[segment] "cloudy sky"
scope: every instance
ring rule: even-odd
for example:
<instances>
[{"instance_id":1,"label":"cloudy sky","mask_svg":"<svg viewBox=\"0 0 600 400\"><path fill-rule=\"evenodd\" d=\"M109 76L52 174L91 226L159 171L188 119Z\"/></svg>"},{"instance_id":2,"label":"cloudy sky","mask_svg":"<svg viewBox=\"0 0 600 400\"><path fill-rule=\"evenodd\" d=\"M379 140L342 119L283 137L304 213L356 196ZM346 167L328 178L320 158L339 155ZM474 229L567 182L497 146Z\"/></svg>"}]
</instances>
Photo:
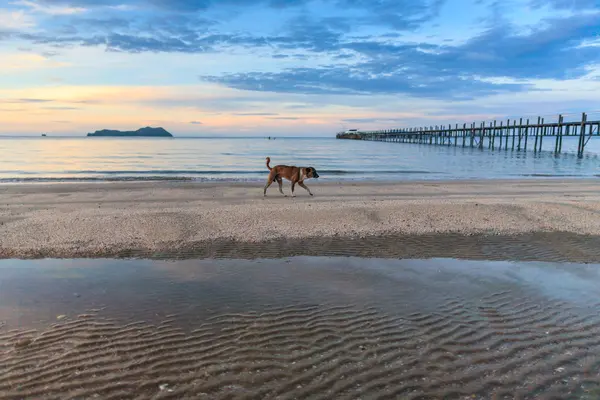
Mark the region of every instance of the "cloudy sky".
<instances>
[{"instance_id":1,"label":"cloudy sky","mask_svg":"<svg viewBox=\"0 0 600 400\"><path fill-rule=\"evenodd\" d=\"M476 121L500 118L600 110L600 0L97 0L1 0L0 5L0 134L82 134L101 128L136 129L142 126L162 126L178 135L250 135L254 134L329 135L344 128L387 128Z\"/></svg>"}]
</instances>

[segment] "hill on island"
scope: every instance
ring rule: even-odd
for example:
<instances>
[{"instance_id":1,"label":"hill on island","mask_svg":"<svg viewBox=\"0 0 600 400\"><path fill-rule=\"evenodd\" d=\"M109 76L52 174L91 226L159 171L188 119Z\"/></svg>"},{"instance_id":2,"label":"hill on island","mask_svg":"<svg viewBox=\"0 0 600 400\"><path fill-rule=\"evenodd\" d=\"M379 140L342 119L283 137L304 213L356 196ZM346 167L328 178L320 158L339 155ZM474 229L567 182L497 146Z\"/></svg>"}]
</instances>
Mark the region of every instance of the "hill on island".
<instances>
[{"instance_id":1,"label":"hill on island","mask_svg":"<svg viewBox=\"0 0 600 400\"><path fill-rule=\"evenodd\" d=\"M90 137L173 137L173 135L161 127L154 128L150 127L144 127L146 128L141 128L135 131L124 131L104 129L102 130L98 130L93 133L88 133L87 136Z\"/></svg>"}]
</instances>

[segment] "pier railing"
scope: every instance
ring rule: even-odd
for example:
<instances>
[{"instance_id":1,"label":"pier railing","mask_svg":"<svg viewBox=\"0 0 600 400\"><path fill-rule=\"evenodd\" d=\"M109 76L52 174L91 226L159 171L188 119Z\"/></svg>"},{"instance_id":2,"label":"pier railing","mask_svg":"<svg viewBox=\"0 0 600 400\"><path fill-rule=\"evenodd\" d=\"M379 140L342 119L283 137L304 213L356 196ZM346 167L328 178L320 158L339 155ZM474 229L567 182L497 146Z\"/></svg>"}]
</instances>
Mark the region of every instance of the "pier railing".
<instances>
[{"instance_id":1,"label":"pier railing","mask_svg":"<svg viewBox=\"0 0 600 400\"><path fill-rule=\"evenodd\" d=\"M340 132L335 137L339 139L378 141L400 143L410 143L488 149L525 151L532 147L534 152L542 151L543 140L547 138L554 138L554 153L558 154L562 152L563 137L578 137L577 156L582 159L585 147L593 136L600 136L600 120L588 121L587 114L583 113L580 121L565 122L563 116L559 115L557 122L545 123L544 118L538 117L536 122L521 118L519 120L493 121L488 123L456 125L421 127L402 129L374 130L346 132Z\"/></svg>"}]
</instances>

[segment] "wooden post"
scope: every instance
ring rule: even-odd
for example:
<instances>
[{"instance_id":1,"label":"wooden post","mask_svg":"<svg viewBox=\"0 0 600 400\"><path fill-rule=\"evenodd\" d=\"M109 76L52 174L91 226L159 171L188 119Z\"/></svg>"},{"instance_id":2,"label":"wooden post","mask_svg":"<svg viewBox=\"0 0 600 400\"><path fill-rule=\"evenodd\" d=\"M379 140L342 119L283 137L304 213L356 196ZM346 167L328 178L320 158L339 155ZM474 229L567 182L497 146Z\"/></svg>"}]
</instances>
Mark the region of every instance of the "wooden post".
<instances>
[{"instance_id":1,"label":"wooden post","mask_svg":"<svg viewBox=\"0 0 600 400\"><path fill-rule=\"evenodd\" d=\"M560 140L562 139L562 135L563 125L562 127L563 116L559 114L558 123L558 127L556 133L557 133L556 137L555 146L555 155L559 154Z\"/></svg>"},{"instance_id":2,"label":"wooden post","mask_svg":"<svg viewBox=\"0 0 600 400\"><path fill-rule=\"evenodd\" d=\"M566 125L565 133L564 134L565 136L569 136L570 130L570 125ZM559 153L562 152L562 136L559 145Z\"/></svg>"},{"instance_id":3,"label":"wooden post","mask_svg":"<svg viewBox=\"0 0 600 400\"><path fill-rule=\"evenodd\" d=\"M510 132L510 119L508 119L507 122L506 128L505 145L505 150L508 150L508 140Z\"/></svg>"},{"instance_id":4,"label":"wooden post","mask_svg":"<svg viewBox=\"0 0 600 400\"><path fill-rule=\"evenodd\" d=\"M455 126L454 137L454 144L455 148L457 146L458 138L458 133L459 131L458 124L457 122Z\"/></svg>"},{"instance_id":5,"label":"wooden post","mask_svg":"<svg viewBox=\"0 0 600 400\"><path fill-rule=\"evenodd\" d=\"M466 147L466 135L467 131L466 127L466 123L463 124L462 137L462 146L463 148Z\"/></svg>"},{"instance_id":6,"label":"wooden post","mask_svg":"<svg viewBox=\"0 0 600 400\"><path fill-rule=\"evenodd\" d=\"M539 150L537 151L541 152L543 147L543 140L544 136L546 133L546 128L544 125L543 127L545 119L543 118L542 117L541 122L542 126L540 132L539 146Z\"/></svg>"},{"instance_id":7,"label":"wooden post","mask_svg":"<svg viewBox=\"0 0 600 400\"><path fill-rule=\"evenodd\" d=\"M524 147L524 151L528 150L527 149L528 138L529 128L529 119L527 119L526 124L525 130Z\"/></svg>"},{"instance_id":8,"label":"wooden post","mask_svg":"<svg viewBox=\"0 0 600 400\"><path fill-rule=\"evenodd\" d=\"M522 125L523 127L523 118L520 118L519 121L519 143L517 143L517 151L521 151L521 139L523 132Z\"/></svg>"},{"instance_id":9,"label":"wooden post","mask_svg":"<svg viewBox=\"0 0 600 400\"><path fill-rule=\"evenodd\" d=\"M537 125L535 131L535 139L534 148L534 152L537 152L539 137L538 139L540 129L541 117L538 116Z\"/></svg>"},{"instance_id":10,"label":"wooden post","mask_svg":"<svg viewBox=\"0 0 600 400\"><path fill-rule=\"evenodd\" d=\"M578 158L582 158L583 157L584 145L585 133L585 129L587 118L587 117L586 113L582 113L582 118L579 137L578 150Z\"/></svg>"},{"instance_id":11,"label":"wooden post","mask_svg":"<svg viewBox=\"0 0 600 400\"><path fill-rule=\"evenodd\" d=\"M474 129L475 123L472 123L471 125L471 129L469 130L470 134L470 146L471 148L474 147Z\"/></svg>"},{"instance_id":12,"label":"wooden post","mask_svg":"<svg viewBox=\"0 0 600 400\"><path fill-rule=\"evenodd\" d=\"M498 150L501 150L502 148L503 128L503 121L500 121L499 130L499 146Z\"/></svg>"},{"instance_id":13,"label":"wooden post","mask_svg":"<svg viewBox=\"0 0 600 400\"><path fill-rule=\"evenodd\" d=\"M511 150L513 150L514 152L515 147L516 125L517 123L515 119L514 122L513 127L511 131L512 131L512 145Z\"/></svg>"}]
</instances>

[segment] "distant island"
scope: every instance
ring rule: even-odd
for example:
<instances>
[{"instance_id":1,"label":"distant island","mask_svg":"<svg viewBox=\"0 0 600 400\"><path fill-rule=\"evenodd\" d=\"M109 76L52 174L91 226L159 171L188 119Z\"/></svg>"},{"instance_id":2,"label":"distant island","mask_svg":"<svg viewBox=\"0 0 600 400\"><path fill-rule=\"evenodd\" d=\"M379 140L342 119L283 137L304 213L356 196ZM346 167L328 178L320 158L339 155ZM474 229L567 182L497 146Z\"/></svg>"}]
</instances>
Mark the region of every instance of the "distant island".
<instances>
[{"instance_id":1,"label":"distant island","mask_svg":"<svg viewBox=\"0 0 600 400\"><path fill-rule=\"evenodd\" d=\"M98 130L93 133L88 133L87 136L90 137L173 137L173 135L161 127L156 128L148 127L144 127L146 128L141 128L135 131L125 131L102 129L104 130Z\"/></svg>"}]
</instances>

